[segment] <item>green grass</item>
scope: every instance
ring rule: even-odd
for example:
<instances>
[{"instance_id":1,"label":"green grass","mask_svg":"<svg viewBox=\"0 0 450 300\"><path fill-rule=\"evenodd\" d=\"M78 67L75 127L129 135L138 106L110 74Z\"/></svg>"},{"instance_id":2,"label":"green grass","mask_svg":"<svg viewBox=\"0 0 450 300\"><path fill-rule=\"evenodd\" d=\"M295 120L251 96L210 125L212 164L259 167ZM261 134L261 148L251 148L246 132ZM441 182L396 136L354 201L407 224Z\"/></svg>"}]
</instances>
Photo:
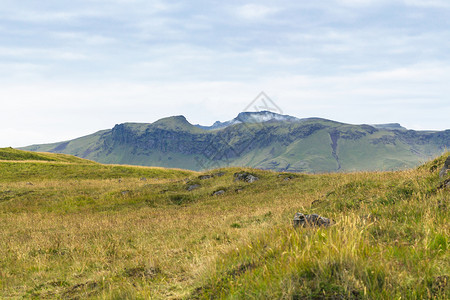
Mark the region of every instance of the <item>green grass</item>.
<instances>
[{"instance_id":1,"label":"green grass","mask_svg":"<svg viewBox=\"0 0 450 300\"><path fill-rule=\"evenodd\" d=\"M18 150L11 148L0 148L0 161L38 161L61 162L73 163L86 164L96 164L95 162L79 158L71 155L61 154L57 154L43 153L27 151Z\"/></svg>"},{"instance_id":2,"label":"green grass","mask_svg":"<svg viewBox=\"0 0 450 300\"><path fill-rule=\"evenodd\" d=\"M439 188L444 181L437 176L446 156L442 156L415 169L395 172L370 172L312 175L282 173L240 168L227 168L207 172L216 176L201 180L200 173L172 169L103 165L77 159L59 160L58 155L44 154L45 160L7 149L16 156L13 160L0 159L0 298L133 299L448 299L450 295L450 263L449 188ZM292 228L292 216L297 212L316 213L334 220L336 225L328 228ZM247 170L261 179L253 183L235 181L233 173ZM216 190L225 190L225 195L211 196ZM196 184L201 186L189 192L187 187Z\"/></svg>"}]
</instances>

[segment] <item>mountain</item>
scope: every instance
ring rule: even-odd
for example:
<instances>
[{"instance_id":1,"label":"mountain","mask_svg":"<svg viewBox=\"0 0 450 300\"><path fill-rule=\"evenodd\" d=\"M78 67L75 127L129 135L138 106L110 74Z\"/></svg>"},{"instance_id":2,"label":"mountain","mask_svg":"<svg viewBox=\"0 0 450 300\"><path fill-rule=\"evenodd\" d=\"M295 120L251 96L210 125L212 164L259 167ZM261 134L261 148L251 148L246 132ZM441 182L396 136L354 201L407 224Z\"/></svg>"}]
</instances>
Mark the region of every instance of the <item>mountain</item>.
<instances>
[{"instance_id":1,"label":"mountain","mask_svg":"<svg viewBox=\"0 0 450 300\"><path fill-rule=\"evenodd\" d=\"M237 117L229 121L223 122L217 121L211 126L194 125L203 129L210 130L219 129L227 127L235 124L246 123L260 123L272 121L277 122L294 122L301 121L301 119L286 115L283 115L267 111L263 111L259 112L243 112L239 113Z\"/></svg>"},{"instance_id":2,"label":"mountain","mask_svg":"<svg viewBox=\"0 0 450 300\"><path fill-rule=\"evenodd\" d=\"M397 124L369 125L352 125L319 118L298 119L294 117L264 111L254 113L246 112L227 122L217 122L208 127L190 124L183 116L168 117L152 123L129 123L119 124L108 130L103 130L90 135L63 142L25 147L24 150L70 154L103 163L156 166L197 170L228 166L244 166L281 171L304 172L325 172L375 170L396 170L415 166L433 157L441 154L450 147L450 130L440 131L420 131L408 130Z\"/></svg>"},{"instance_id":3,"label":"mountain","mask_svg":"<svg viewBox=\"0 0 450 300\"><path fill-rule=\"evenodd\" d=\"M374 127L378 129L396 130L407 130L406 128L401 126L400 124L396 123L389 123L387 124L377 124L371 125Z\"/></svg>"}]
</instances>

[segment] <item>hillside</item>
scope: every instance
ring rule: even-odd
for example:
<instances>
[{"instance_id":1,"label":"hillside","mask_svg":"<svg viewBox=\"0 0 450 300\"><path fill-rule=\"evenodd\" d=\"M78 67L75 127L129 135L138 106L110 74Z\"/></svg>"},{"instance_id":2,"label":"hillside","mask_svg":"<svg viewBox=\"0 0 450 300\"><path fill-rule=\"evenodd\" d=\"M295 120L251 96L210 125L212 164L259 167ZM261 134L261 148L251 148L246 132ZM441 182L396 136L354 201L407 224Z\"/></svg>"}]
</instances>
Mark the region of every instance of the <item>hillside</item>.
<instances>
[{"instance_id":1,"label":"hillside","mask_svg":"<svg viewBox=\"0 0 450 300\"><path fill-rule=\"evenodd\" d=\"M440 132L407 130L398 124L371 125L351 125L318 118L301 119L267 112L258 113L242 113L235 119L208 127L190 124L183 116L165 118L150 124L128 123L116 125L113 129L100 131L94 134L69 141L58 143L25 147L24 150L71 154L80 157L103 163L125 164L189 169L198 171L221 167L240 166L280 171L317 173L343 171L399 170L414 167L446 151L450 146L450 130Z\"/></svg>"},{"instance_id":2,"label":"hillside","mask_svg":"<svg viewBox=\"0 0 450 300\"><path fill-rule=\"evenodd\" d=\"M408 299L448 299L450 295L450 273L449 176L439 179L439 172L448 153L415 169L393 172L370 172L311 175L240 168L223 168L204 173L156 168L102 165L80 160L76 162L52 161L58 155L44 154L49 160L40 162L36 157L25 158L28 152L15 152L15 161L0 159L0 298L129 299ZM333 220L333 226L321 228L293 228L292 221L295 212L320 215ZM245 172L259 178L248 183L245 179Z\"/></svg>"},{"instance_id":3,"label":"hillside","mask_svg":"<svg viewBox=\"0 0 450 300\"><path fill-rule=\"evenodd\" d=\"M0 148L0 161L15 161L13 162L27 161L55 162L77 163L88 164L95 164L95 162L83 159L70 155L62 154L40 153L19 150L11 148Z\"/></svg>"}]
</instances>

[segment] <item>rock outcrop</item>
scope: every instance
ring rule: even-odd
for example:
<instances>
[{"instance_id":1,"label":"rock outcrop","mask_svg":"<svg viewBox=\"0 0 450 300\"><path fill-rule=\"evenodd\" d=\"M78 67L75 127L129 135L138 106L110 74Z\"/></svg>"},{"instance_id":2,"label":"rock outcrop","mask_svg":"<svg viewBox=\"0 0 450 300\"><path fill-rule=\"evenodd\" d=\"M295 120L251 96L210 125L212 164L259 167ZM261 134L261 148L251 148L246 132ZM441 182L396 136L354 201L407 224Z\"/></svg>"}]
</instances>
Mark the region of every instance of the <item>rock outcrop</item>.
<instances>
[{"instance_id":1,"label":"rock outcrop","mask_svg":"<svg viewBox=\"0 0 450 300\"><path fill-rule=\"evenodd\" d=\"M240 181L244 181L250 183L252 183L260 179L258 177L246 172L242 172L244 173L235 173L234 175L235 181L240 180Z\"/></svg>"},{"instance_id":2,"label":"rock outcrop","mask_svg":"<svg viewBox=\"0 0 450 300\"><path fill-rule=\"evenodd\" d=\"M440 178L441 178L445 177L450 169L450 156L448 156L446 160L442 169L441 169L439 174Z\"/></svg>"},{"instance_id":3,"label":"rock outcrop","mask_svg":"<svg viewBox=\"0 0 450 300\"><path fill-rule=\"evenodd\" d=\"M310 215L297 212L294 216L293 223L294 227L300 227L298 226L307 227L311 227L322 226L327 227L331 225L332 225L332 221L328 218L322 217L316 214L312 214Z\"/></svg>"}]
</instances>

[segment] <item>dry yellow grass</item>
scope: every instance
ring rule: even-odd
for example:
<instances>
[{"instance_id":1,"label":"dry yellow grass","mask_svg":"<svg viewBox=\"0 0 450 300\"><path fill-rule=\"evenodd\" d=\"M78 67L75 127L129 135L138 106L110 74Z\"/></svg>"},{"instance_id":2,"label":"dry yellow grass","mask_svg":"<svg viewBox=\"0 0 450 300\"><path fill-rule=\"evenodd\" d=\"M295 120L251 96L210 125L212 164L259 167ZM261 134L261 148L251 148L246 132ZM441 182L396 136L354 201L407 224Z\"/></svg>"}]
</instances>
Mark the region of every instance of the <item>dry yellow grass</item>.
<instances>
[{"instance_id":1,"label":"dry yellow grass","mask_svg":"<svg viewBox=\"0 0 450 300\"><path fill-rule=\"evenodd\" d=\"M333 269L340 274L338 282L344 287L336 292L347 296L353 293L368 299L378 296L389 299L389 290L396 296L428 295L439 299L449 294L447 286L435 293L437 277L449 275L449 235L448 212L441 209L441 205L448 205L448 190L433 190L440 180L426 168L399 172L307 175L293 174L292 180L285 180L286 175L270 172L245 169L259 176L260 180L251 184L233 180L233 173L241 169L225 169L225 176L199 180L194 172L188 176L192 182L186 183L184 173L159 178L147 176L143 181L140 173L128 177L97 179L48 179L45 175L0 182L0 297L73 298L91 298L167 299L214 297L283 298L290 299L308 290L312 296L317 291L329 292L327 283L307 276L311 266L322 277ZM308 230L293 230L291 224L292 215L297 211L320 214L337 221L331 229ZM194 183L201 184L200 188L190 192L185 188ZM223 196L211 196L212 192L221 189L226 190ZM423 278L419 278L418 268L424 268ZM253 268L242 269L246 263Z\"/></svg>"}]
</instances>

